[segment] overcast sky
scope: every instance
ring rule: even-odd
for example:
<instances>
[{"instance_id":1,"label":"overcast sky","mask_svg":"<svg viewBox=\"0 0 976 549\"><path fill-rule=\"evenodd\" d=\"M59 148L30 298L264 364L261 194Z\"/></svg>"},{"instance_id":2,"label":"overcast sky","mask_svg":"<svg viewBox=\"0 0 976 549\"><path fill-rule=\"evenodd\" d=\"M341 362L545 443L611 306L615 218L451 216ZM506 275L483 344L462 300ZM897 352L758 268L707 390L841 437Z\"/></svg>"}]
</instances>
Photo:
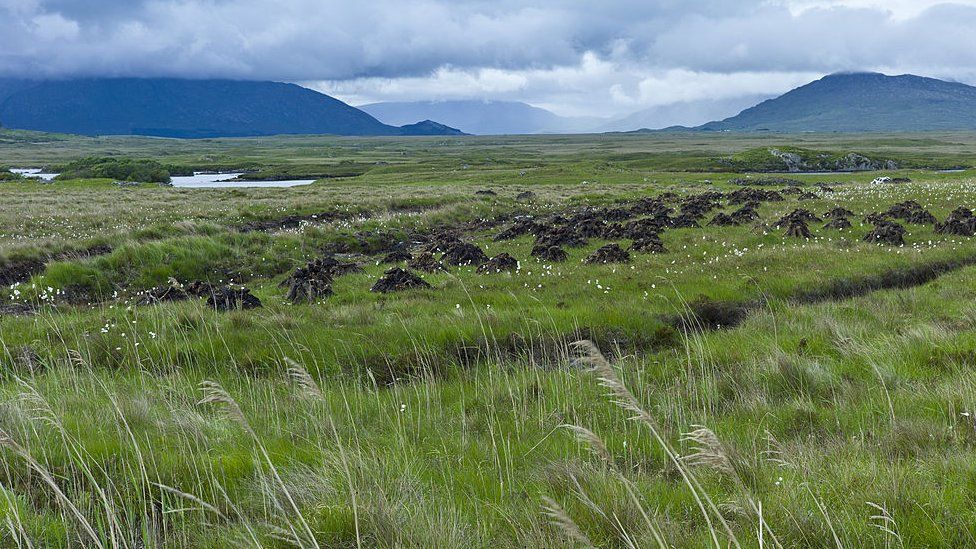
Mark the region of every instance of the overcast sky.
<instances>
[{"instance_id":1,"label":"overcast sky","mask_svg":"<svg viewBox=\"0 0 976 549\"><path fill-rule=\"evenodd\" d=\"M613 116L674 103L781 93L825 74L845 70L873 70L891 73L914 73L976 83L976 0L945 2L930 0L420 0L0 0L0 76L163 76L267 79L300 82L355 104L375 101L471 98L523 100L568 115Z\"/></svg>"}]
</instances>

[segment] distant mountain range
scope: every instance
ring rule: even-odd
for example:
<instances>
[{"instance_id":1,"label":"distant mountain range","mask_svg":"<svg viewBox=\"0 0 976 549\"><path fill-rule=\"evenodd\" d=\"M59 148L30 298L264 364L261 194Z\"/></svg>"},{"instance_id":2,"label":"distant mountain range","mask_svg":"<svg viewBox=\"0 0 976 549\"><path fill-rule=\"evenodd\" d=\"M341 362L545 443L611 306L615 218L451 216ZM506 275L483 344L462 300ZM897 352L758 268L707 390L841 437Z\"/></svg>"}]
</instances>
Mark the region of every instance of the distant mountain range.
<instances>
[{"instance_id":1,"label":"distant mountain range","mask_svg":"<svg viewBox=\"0 0 976 549\"><path fill-rule=\"evenodd\" d=\"M830 75L765 102L763 96L748 96L731 99L682 102L641 111L618 120L589 117L564 117L525 103L506 101L440 101L375 103L356 108L322 93L293 84L247 81L156 79L85 79L41 81L0 79L0 125L8 128L88 135L141 135L188 138L257 136L281 134L326 134L368 136L459 135L463 132L482 135L564 133L598 133L612 131L654 131L642 128L694 131L851 132L976 130L976 86L910 75L890 76L874 73L842 73ZM737 116L693 126L703 121L742 110Z\"/></svg>"},{"instance_id":2,"label":"distant mountain range","mask_svg":"<svg viewBox=\"0 0 976 549\"><path fill-rule=\"evenodd\" d=\"M727 117L741 111L773 96L773 94L765 95L752 95L723 99L711 99L681 102L658 106L636 112L623 118L605 123L598 130L602 132L612 132L627 131L641 128L658 129L667 128L675 126L696 126L714 120Z\"/></svg>"},{"instance_id":3,"label":"distant mountain range","mask_svg":"<svg viewBox=\"0 0 976 549\"><path fill-rule=\"evenodd\" d=\"M834 132L934 131L939 130L976 130L976 87L963 84L911 75L891 76L875 73L839 73L828 76L745 110L736 116L720 121L707 123L695 129L714 131Z\"/></svg>"},{"instance_id":4,"label":"distant mountain range","mask_svg":"<svg viewBox=\"0 0 976 549\"><path fill-rule=\"evenodd\" d=\"M76 79L46 81L0 80L0 124L7 128L87 135L137 135L188 138L264 136L282 134L323 134L369 136L426 135L460 135L460 131L429 120L418 123L416 118L402 128L384 124L368 114L327 95L290 83L214 80L149 79Z\"/></svg>"},{"instance_id":5,"label":"distant mountain range","mask_svg":"<svg viewBox=\"0 0 976 549\"><path fill-rule=\"evenodd\" d=\"M526 103L510 101L458 100L372 103L358 107L385 123L395 125L405 124L412 120L425 119L436 120L470 134L481 135L595 133L633 130L639 128L663 128L680 124L698 124L737 112L771 96L752 95L730 99L681 102L640 111L619 119L595 117L566 117Z\"/></svg>"},{"instance_id":6,"label":"distant mountain range","mask_svg":"<svg viewBox=\"0 0 976 549\"><path fill-rule=\"evenodd\" d=\"M442 101L385 102L362 105L359 108L387 124L400 125L413 120L428 119L435 120L468 133L479 135L531 134L558 133L582 133L593 131L606 121L596 117L563 117L546 110L522 102L470 100Z\"/></svg>"}]
</instances>

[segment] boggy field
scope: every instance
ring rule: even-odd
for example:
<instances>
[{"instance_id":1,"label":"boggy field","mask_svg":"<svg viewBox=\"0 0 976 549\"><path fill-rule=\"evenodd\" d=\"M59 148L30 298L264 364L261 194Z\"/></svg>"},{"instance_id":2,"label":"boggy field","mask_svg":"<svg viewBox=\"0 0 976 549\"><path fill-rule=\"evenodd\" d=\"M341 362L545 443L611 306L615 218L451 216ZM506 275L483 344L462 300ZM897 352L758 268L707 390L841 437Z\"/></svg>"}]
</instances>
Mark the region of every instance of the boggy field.
<instances>
[{"instance_id":1,"label":"boggy field","mask_svg":"<svg viewBox=\"0 0 976 549\"><path fill-rule=\"evenodd\" d=\"M0 150L11 167L40 166L111 151L195 169L242 168L321 179L311 186L286 189L174 189L150 184L120 187L108 180L6 181L0 188L2 386L0 483L4 546L180 547L297 546L301 547L752 546L968 546L976 544L973 477L976 473L976 285L976 179L973 172L901 171L804 175L744 173L726 159L748 157L763 147L792 145L945 168L968 165L967 135L868 138L651 136L344 140L323 138L212 141L24 139L15 135Z\"/></svg>"}]
</instances>

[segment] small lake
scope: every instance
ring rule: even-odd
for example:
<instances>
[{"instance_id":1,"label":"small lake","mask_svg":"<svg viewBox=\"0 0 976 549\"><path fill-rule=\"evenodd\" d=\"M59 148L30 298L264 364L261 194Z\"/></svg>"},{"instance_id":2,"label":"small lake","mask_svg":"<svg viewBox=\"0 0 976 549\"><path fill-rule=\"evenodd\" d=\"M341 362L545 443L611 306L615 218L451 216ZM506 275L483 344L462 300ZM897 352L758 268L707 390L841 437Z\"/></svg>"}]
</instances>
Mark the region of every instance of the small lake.
<instances>
[{"instance_id":1,"label":"small lake","mask_svg":"<svg viewBox=\"0 0 976 549\"><path fill-rule=\"evenodd\" d=\"M237 188L290 187L312 184L315 180L257 181L235 180L242 173L204 173L198 172L191 176L179 176L171 178L172 186L180 188Z\"/></svg>"},{"instance_id":2,"label":"small lake","mask_svg":"<svg viewBox=\"0 0 976 549\"><path fill-rule=\"evenodd\" d=\"M192 176L179 176L171 178L172 186L180 188L255 188L292 187L312 184L315 180L254 181L236 180L243 173L211 173L197 172ZM54 173L43 173L41 169L31 168L17 168L9 171L28 177L40 179L44 181L51 181L60 174Z\"/></svg>"},{"instance_id":3,"label":"small lake","mask_svg":"<svg viewBox=\"0 0 976 549\"><path fill-rule=\"evenodd\" d=\"M46 181L51 181L60 174L54 173L43 173L41 169L27 168L21 169L11 169L10 172L22 175L26 177L37 178Z\"/></svg>"}]
</instances>

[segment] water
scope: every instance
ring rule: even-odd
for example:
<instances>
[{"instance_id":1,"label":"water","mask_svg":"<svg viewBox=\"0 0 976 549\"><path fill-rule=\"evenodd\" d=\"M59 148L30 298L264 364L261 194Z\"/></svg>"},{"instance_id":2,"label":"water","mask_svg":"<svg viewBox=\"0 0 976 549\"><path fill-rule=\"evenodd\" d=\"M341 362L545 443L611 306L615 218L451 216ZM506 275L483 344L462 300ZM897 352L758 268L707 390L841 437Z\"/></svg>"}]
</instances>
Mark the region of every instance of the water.
<instances>
[{"instance_id":1,"label":"water","mask_svg":"<svg viewBox=\"0 0 976 549\"><path fill-rule=\"evenodd\" d=\"M291 187L312 184L314 180L259 181L232 180L243 174L239 173L222 173L218 174L197 172L192 176L179 176L171 178L171 182L174 187L185 188L244 188Z\"/></svg>"},{"instance_id":2,"label":"water","mask_svg":"<svg viewBox=\"0 0 976 549\"><path fill-rule=\"evenodd\" d=\"M10 172L23 175L27 177L36 178L46 181L51 181L60 174L54 173L42 173L42 169L28 168L21 169L11 169Z\"/></svg>"},{"instance_id":3,"label":"water","mask_svg":"<svg viewBox=\"0 0 976 549\"><path fill-rule=\"evenodd\" d=\"M190 188L257 188L280 187L291 187L312 184L314 180L259 181L238 181L233 179L243 174L240 173L219 173L221 174L195 172L193 176L180 176L171 178L173 187ZM10 169L11 172L46 181L51 181L60 174L54 173L42 173L42 169L30 168Z\"/></svg>"},{"instance_id":4,"label":"water","mask_svg":"<svg viewBox=\"0 0 976 549\"><path fill-rule=\"evenodd\" d=\"M770 175L797 176L835 176L850 175L862 173L867 173L862 171L810 171L806 172L762 172L763 174Z\"/></svg>"}]
</instances>

